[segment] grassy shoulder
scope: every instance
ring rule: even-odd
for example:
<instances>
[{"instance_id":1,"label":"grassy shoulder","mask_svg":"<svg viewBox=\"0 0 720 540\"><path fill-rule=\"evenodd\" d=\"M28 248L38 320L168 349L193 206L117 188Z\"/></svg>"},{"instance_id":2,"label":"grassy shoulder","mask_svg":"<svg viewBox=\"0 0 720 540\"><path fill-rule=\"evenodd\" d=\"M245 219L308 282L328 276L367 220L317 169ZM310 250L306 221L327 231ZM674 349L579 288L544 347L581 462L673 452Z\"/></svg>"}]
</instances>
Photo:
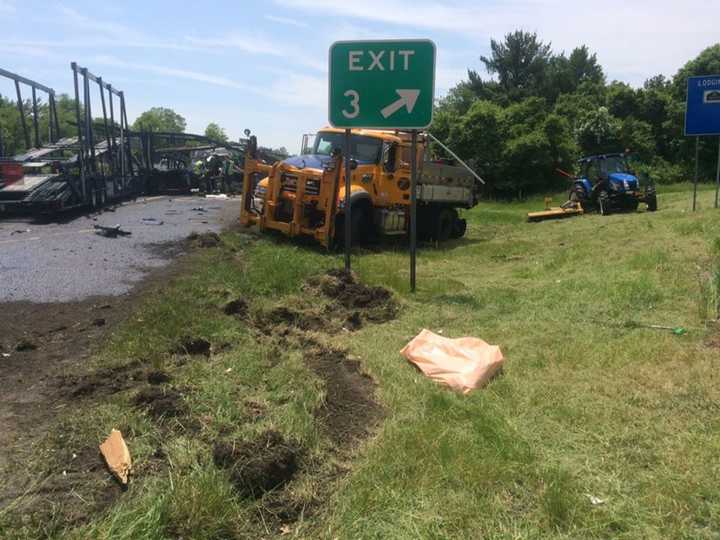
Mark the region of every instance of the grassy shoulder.
<instances>
[{"instance_id":1,"label":"grassy shoulder","mask_svg":"<svg viewBox=\"0 0 720 540\"><path fill-rule=\"evenodd\" d=\"M284 240L227 233L222 248L194 252L186 273L155 295L121 328L94 361L101 370L139 360L144 368L166 372L182 406L181 414L159 414L136 404L137 393L147 385L112 394L78 410L58 429L66 438L44 442L49 447L77 448L102 439L112 427L121 427L131 446L136 471L130 489L89 520L75 525L63 520L62 513L42 527L29 520L11 536L47 535L74 538L214 538L289 536L305 538L528 538L711 538L720 513L716 459L719 448L717 409L720 387L714 364L718 356L715 324L720 283L720 211L711 210L713 191L700 190L700 212L690 213L690 191L677 187L659 193L660 212L577 218L533 224L524 223L524 213L542 207L542 198L516 204L483 204L468 213L468 237L439 247L424 246L418 255L418 293L408 293L409 263L403 248L365 250L353 258L354 268L365 282L393 289L401 305L398 317L381 324L367 324L356 331L317 335L312 345L346 350L377 383L376 396L386 412L373 437L339 454L315 414L329 394L328 384L308 365L303 343L259 335L263 313L278 306L306 306L318 301L303 285L310 278L342 264L341 257ZM483 390L462 397L420 376L397 352L424 327L451 337L472 335L501 346L507 360L504 373ZM282 499L246 497L235 488L231 474L214 463L213 447L217 441L250 441L272 430L302 449L300 473L282 489ZM173 353L186 338L207 340L214 349L210 359ZM253 325L222 313L224 304L239 297L247 300ZM686 336L641 327L646 323L688 328ZM277 515L289 505L296 511L290 520ZM0 527L11 518L0 514Z\"/></svg>"}]
</instances>

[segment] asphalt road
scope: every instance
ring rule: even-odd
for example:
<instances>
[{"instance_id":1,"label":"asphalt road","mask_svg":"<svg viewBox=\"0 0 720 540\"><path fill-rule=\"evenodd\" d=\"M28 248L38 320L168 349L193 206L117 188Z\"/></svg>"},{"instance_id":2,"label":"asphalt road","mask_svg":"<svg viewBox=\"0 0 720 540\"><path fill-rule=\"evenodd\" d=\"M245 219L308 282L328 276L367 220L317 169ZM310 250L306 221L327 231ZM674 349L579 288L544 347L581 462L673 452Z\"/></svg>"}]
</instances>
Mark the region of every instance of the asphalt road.
<instances>
[{"instance_id":1,"label":"asphalt road","mask_svg":"<svg viewBox=\"0 0 720 540\"><path fill-rule=\"evenodd\" d=\"M239 199L210 199L189 197L155 197L128 202L97 215L74 217L63 223L37 223L33 221L15 218L0 219L0 302L28 301L33 302L57 302L76 301L95 296L120 295L126 293L150 270L167 264L178 252L178 244L192 232L218 231L233 222L239 214ZM122 230L131 231L132 235L109 238L95 234L94 225L113 226L120 225Z\"/></svg>"}]
</instances>

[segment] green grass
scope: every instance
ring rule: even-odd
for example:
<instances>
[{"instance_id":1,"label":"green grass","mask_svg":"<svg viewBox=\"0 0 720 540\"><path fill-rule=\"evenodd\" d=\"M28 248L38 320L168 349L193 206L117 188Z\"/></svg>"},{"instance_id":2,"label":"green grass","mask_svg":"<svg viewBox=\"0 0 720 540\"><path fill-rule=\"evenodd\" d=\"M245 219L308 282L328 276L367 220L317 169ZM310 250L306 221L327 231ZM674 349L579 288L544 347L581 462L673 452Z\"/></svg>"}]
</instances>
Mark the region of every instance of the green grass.
<instances>
[{"instance_id":1,"label":"green grass","mask_svg":"<svg viewBox=\"0 0 720 540\"><path fill-rule=\"evenodd\" d=\"M334 343L348 347L378 384L378 397L388 412L376 435L356 451L348 474L319 484L303 475L288 488L299 497L319 497L323 502L321 513L292 525L292 536L307 538L716 538L720 516L717 458L720 448L720 380L717 375L718 349L707 346L708 335L716 331L720 299L720 210L712 210L713 190L699 190L700 212L690 213L691 193L686 185L660 189L659 212L577 218L528 224L523 214L543 207L542 197L516 204L484 203L466 214L469 225L467 238L418 251L418 293L409 293L409 258L401 247L356 252L352 264L364 281L392 288L403 303L399 319L333 338ZM100 366L139 358L167 369L186 390L188 406L201 425L195 432L170 423L158 427L120 395L66 425L70 437L97 440L122 421L139 470L130 489L110 510L77 529L56 528L57 536L84 538L219 538L273 536L256 518L258 503L235 496L226 474L213 466L208 448L219 437L248 438L272 426L308 449L307 463L335 461L311 413L322 399L322 384L303 364L298 350L279 350L219 311L226 300L247 297L253 310L298 300L304 278L342 264L342 256L274 237L250 241L244 234L230 233L224 237L231 248L195 253L191 272L151 299L113 338L96 361ZM476 336L500 346L506 358L505 372L486 388L463 397L437 385L410 367L397 352L424 327L451 337ZM200 336L231 347L207 361L172 364L167 351L185 335ZM169 464L160 471L141 473L157 446L166 452ZM634 324L681 326L690 330L684 337ZM260 403L266 412L260 419L249 419L246 402ZM605 502L593 506L590 495Z\"/></svg>"}]
</instances>

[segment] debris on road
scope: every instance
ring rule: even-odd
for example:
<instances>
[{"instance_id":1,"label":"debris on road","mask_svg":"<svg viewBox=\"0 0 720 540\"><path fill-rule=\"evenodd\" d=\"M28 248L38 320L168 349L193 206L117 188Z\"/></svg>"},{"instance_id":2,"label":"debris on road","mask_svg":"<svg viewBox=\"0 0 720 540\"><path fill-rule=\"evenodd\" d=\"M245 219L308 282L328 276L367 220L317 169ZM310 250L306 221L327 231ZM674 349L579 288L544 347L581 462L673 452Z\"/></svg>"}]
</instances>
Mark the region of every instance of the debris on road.
<instances>
[{"instance_id":1,"label":"debris on road","mask_svg":"<svg viewBox=\"0 0 720 540\"><path fill-rule=\"evenodd\" d=\"M128 236L133 234L129 231L122 230L119 224L112 227L97 225L93 226L96 234L110 238L115 238L119 236Z\"/></svg>"},{"instance_id":2,"label":"debris on road","mask_svg":"<svg viewBox=\"0 0 720 540\"><path fill-rule=\"evenodd\" d=\"M142 223L146 225L163 225L164 221L156 219L157 218L142 218Z\"/></svg>"},{"instance_id":3,"label":"debris on road","mask_svg":"<svg viewBox=\"0 0 720 540\"><path fill-rule=\"evenodd\" d=\"M110 471L114 474L123 485L127 485L128 481L128 476L132 467L130 453L120 431L113 429L107 438L99 447L100 451L104 458Z\"/></svg>"},{"instance_id":4,"label":"debris on road","mask_svg":"<svg viewBox=\"0 0 720 540\"><path fill-rule=\"evenodd\" d=\"M32 351L37 349L37 345L33 342L26 338L23 338L16 344L15 349L18 352L23 352Z\"/></svg>"},{"instance_id":5,"label":"debris on road","mask_svg":"<svg viewBox=\"0 0 720 540\"><path fill-rule=\"evenodd\" d=\"M481 339L470 337L451 339L436 334L424 328L420 333L407 344L399 353L420 369L425 375L438 382L466 394L474 389L482 387L503 367L504 359L498 346L488 344Z\"/></svg>"}]
</instances>

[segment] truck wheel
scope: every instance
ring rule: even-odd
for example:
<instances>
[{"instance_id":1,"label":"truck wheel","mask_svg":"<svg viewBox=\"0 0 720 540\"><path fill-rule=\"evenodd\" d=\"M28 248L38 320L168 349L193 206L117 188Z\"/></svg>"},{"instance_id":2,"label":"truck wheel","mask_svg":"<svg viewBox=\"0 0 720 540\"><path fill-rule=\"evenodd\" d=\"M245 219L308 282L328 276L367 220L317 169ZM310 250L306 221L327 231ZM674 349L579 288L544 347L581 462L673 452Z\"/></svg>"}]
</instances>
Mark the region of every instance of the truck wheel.
<instances>
[{"instance_id":1,"label":"truck wheel","mask_svg":"<svg viewBox=\"0 0 720 540\"><path fill-rule=\"evenodd\" d=\"M611 212L609 195L607 191L604 190L599 193L598 202L599 206L600 214L604 216L610 215Z\"/></svg>"},{"instance_id":2,"label":"truck wheel","mask_svg":"<svg viewBox=\"0 0 720 540\"><path fill-rule=\"evenodd\" d=\"M433 239L440 242L449 240L453 233L454 224L458 219L457 211L452 208L441 208L435 215L433 235Z\"/></svg>"},{"instance_id":3,"label":"truck wheel","mask_svg":"<svg viewBox=\"0 0 720 540\"><path fill-rule=\"evenodd\" d=\"M657 209L657 198L655 194L653 194L647 198L647 211L651 212L655 212Z\"/></svg>"},{"instance_id":4,"label":"truck wheel","mask_svg":"<svg viewBox=\"0 0 720 540\"><path fill-rule=\"evenodd\" d=\"M364 204L356 204L352 206L351 215L351 245L359 245L365 243L367 240L368 207ZM345 214L337 215L335 230L335 244L339 247L343 247L345 243Z\"/></svg>"},{"instance_id":5,"label":"truck wheel","mask_svg":"<svg viewBox=\"0 0 720 540\"><path fill-rule=\"evenodd\" d=\"M456 219L453 225L453 228L451 238L456 239L463 237L465 235L467 228L467 221L464 219Z\"/></svg>"}]
</instances>

